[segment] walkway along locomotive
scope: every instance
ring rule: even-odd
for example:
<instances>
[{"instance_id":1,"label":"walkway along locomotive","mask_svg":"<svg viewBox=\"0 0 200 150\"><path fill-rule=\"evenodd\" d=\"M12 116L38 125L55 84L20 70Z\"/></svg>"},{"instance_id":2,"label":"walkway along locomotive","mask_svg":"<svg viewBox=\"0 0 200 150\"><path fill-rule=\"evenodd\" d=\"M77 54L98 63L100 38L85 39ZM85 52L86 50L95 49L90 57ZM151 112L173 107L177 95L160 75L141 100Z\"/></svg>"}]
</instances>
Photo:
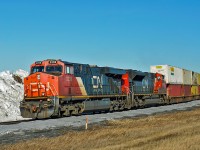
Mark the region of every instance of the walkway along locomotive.
<instances>
[{"instance_id":1,"label":"walkway along locomotive","mask_svg":"<svg viewBox=\"0 0 200 150\"><path fill-rule=\"evenodd\" d=\"M170 84L166 84L162 70L159 67L153 70L154 73L143 72L134 70L128 70L109 67L99 67L95 65L94 66L86 64L72 63L65 61L48 59L50 60L38 61L31 65L30 75L24 79L24 99L20 104L21 115L25 118L47 118L55 116L63 116L78 115L84 112L90 112L103 111L110 112L118 110L130 109L134 107L143 106L146 99L160 98L162 103L167 103L176 98L180 98L184 99L186 95L169 95L171 94L168 88Z\"/></svg>"}]
</instances>

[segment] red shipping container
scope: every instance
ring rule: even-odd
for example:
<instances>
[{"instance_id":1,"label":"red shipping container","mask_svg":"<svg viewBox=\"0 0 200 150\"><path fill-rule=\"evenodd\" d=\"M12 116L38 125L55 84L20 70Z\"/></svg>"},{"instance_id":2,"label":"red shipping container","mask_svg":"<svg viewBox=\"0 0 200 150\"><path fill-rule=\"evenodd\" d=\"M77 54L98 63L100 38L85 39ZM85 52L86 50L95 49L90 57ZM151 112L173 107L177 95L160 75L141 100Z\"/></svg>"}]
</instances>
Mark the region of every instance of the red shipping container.
<instances>
[{"instance_id":1,"label":"red shipping container","mask_svg":"<svg viewBox=\"0 0 200 150\"><path fill-rule=\"evenodd\" d=\"M198 86L198 89L200 95L200 86Z\"/></svg>"},{"instance_id":2,"label":"red shipping container","mask_svg":"<svg viewBox=\"0 0 200 150\"><path fill-rule=\"evenodd\" d=\"M173 97L180 97L187 96L191 96L191 87L190 85L186 85L172 84L168 84L167 87L167 92L168 96ZM200 91L200 88L199 89Z\"/></svg>"},{"instance_id":3,"label":"red shipping container","mask_svg":"<svg viewBox=\"0 0 200 150\"><path fill-rule=\"evenodd\" d=\"M170 97L181 97L182 95L182 85L172 84L168 84L167 87L167 95Z\"/></svg>"},{"instance_id":4,"label":"red shipping container","mask_svg":"<svg viewBox=\"0 0 200 150\"><path fill-rule=\"evenodd\" d=\"M191 96L191 85L183 85L182 92L183 93L185 93L182 95L187 96Z\"/></svg>"}]
</instances>

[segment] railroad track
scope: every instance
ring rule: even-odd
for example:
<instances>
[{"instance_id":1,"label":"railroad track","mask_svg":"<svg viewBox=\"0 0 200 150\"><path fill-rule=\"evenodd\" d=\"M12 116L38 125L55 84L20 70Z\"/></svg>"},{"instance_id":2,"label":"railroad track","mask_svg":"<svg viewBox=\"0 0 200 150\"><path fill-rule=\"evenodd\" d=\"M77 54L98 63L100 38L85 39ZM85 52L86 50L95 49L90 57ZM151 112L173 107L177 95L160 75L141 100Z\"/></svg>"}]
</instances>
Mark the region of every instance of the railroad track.
<instances>
[{"instance_id":1,"label":"railroad track","mask_svg":"<svg viewBox=\"0 0 200 150\"><path fill-rule=\"evenodd\" d=\"M0 131L2 131L2 134L0 134L0 145L3 144L15 143L16 142L30 140L34 138L47 137L51 137L60 135L71 129L81 129L78 127L84 127L85 123L85 113L83 116L71 117L58 118L50 119L46 119L34 120L36 119L24 120L16 121L4 122L0 123ZM88 114L89 121L89 125L103 123L101 122L113 119L120 119L128 117L134 117L147 116L156 114L161 113L174 112L186 110L190 110L196 108L200 108L200 101L198 100L199 101L195 101L180 103L176 105L168 105L164 106L160 105L147 105L149 106L142 109L135 109L131 110L127 113L124 111L109 113L96 114L94 115L92 114ZM23 122L28 122L23 124L18 125L18 124Z\"/></svg>"},{"instance_id":2,"label":"railroad track","mask_svg":"<svg viewBox=\"0 0 200 150\"><path fill-rule=\"evenodd\" d=\"M42 120L55 119L59 119L57 118L46 118L44 119L32 119L20 120L14 121L0 122L0 125L9 125L18 124L24 122L28 122L38 120ZM131 108L133 109L130 110L144 109L154 107L159 107L164 105L166 104L163 104L156 102L154 103L148 103L144 106ZM106 112L98 112L94 113L90 112L92 113L84 113L81 115L90 115L102 113L100 114L106 114ZM118 110L120 111L114 111L117 112L123 112L128 110L120 110L122 111ZM186 101L184 102L180 102L180 104L182 103L186 103L190 101ZM177 103L172 103L172 104L176 104ZM171 104L167 104L170 105L171 105ZM67 117L62 117L65 118Z\"/></svg>"},{"instance_id":3,"label":"railroad track","mask_svg":"<svg viewBox=\"0 0 200 150\"><path fill-rule=\"evenodd\" d=\"M7 125L18 124L22 122L27 122L36 120L34 119L25 119L27 120L22 120L12 121L0 122L0 125Z\"/></svg>"}]
</instances>

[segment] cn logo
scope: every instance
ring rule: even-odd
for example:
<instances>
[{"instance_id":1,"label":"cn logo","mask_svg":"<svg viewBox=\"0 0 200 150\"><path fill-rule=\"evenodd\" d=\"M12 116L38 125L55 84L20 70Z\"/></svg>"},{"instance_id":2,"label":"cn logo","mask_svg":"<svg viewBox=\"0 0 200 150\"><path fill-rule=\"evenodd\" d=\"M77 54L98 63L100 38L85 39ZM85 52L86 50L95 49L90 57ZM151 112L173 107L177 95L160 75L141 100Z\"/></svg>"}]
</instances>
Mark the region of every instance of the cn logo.
<instances>
[{"instance_id":1,"label":"cn logo","mask_svg":"<svg viewBox=\"0 0 200 150\"><path fill-rule=\"evenodd\" d=\"M93 76L92 81L93 88L99 88L101 83L100 77L98 76Z\"/></svg>"}]
</instances>

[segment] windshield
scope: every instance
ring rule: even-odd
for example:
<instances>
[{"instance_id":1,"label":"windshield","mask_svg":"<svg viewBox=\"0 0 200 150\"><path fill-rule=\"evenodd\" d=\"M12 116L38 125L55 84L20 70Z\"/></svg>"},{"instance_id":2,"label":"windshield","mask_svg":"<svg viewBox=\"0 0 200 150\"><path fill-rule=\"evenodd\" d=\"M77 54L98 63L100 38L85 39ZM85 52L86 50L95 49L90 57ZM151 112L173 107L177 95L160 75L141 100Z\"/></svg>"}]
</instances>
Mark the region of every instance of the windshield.
<instances>
[{"instance_id":1,"label":"windshield","mask_svg":"<svg viewBox=\"0 0 200 150\"><path fill-rule=\"evenodd\" d=\"M31 74L38 72L44 72L44 66L35 66L31 68Z\"/></svg>"},{"instance_id":2,"label":"windshield","mask_svg":"<svg viewBox=\"0 0 200 150\"><path fill-rule=\"evenodd\" d=\"M47 66L46 68L46 72L49 73L62 73L62 66Z\"/></svg>"}]
</instances>

